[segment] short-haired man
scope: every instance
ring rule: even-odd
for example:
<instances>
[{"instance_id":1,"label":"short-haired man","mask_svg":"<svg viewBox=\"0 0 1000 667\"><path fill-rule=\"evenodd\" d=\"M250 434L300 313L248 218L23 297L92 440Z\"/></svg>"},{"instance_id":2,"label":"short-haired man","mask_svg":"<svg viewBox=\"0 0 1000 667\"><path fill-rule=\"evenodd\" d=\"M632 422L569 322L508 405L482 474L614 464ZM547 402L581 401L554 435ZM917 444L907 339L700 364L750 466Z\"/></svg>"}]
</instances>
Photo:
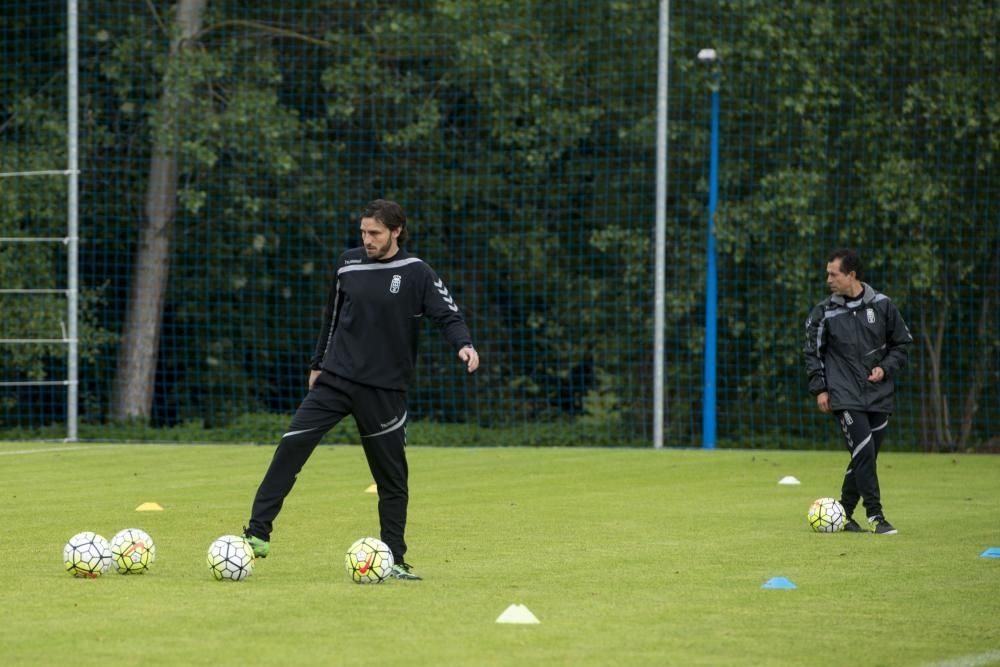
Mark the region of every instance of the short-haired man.
<instances>
[{"instance_id":1,"label":"short-haired man","mask_svg":"<svg viewBox=\"0 0 1000 667\"><path fill-rule=\"evenodd\" d=\"M424 315L435 322L471 374L479 367L479 357L458 305L433 268L400 247L407 237L405 212L397 203L381 199L370 202L361 214L360 227L362 246L346 251L339 257L309 375L309 391L280 441L270 465L258 489L244 533L259 558L269 555L272 526L301 469L323 436L350 413L355 419L369 467L377 486L381 538L390 548L394 557L393 578L404 580L420 580L404 560L406 545L404 537L408 505L408 467L405 454L407 418L406 395L414 374L419 328Z\"/></svg>"},{"instance_id":2,"label":"short-haired man","mask_svg":"<svg viewBox=\"0 0 1000 667\"><path fill-rule=\"evenodd\" d=\"M846 531L865 532L852 517L859 500L863 499L870 530L877 534L894 534L898 531L886 520L882 508L876 462L894 404L894 379L905 363L912 336L892 300L861 281L862 263L857 251L842 248L830 254L826 269L826 282L832 294L812 309L806 322L805 362L811 394L815 396L818 409L825 413L833 412L837 418L851 456L844 478L840 501L847 514Z\"/></svg>"}]
</instances>

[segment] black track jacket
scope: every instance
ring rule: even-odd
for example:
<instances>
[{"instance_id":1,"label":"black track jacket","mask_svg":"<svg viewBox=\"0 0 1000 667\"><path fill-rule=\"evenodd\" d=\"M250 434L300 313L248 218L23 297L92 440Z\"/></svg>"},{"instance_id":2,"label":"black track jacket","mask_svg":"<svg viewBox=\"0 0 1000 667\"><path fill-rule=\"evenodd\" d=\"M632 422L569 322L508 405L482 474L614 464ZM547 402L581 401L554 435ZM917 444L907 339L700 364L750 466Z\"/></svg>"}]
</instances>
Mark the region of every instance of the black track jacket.
<instances>
[{"instance_id":1,"label":"black track jacket","mask_svg":"<svg viewBox=\"0 0 1000 667\"><path fill-rule=\"evenodd\" d=\"M406 391L413 379L421 319L425 314L440 328L447 339L457 350L472 343L470 332L451 294L430 266L401 248L390 260L370 261L364 248L358 247L341 254L336 267L336 275L330 290L316 349L310 364L313 370L323 370L358 383L380 388Z\"/></svg>"},{"instance_id":2,"label":"black track jacket","mask_svg":"<svg viewBox=\"0 0 1000 667\"><path fill-rule=\"evenodd\" d=\"M849 301L840 295L832 295L813 308L806 322L805 362L809 380L809 392L815 396L825 391L829 392L831 410L855 409L870 412L892 413L894 408L894 377L905 363L912 336L895 306L887 296L862 283L864 291L860 299ZM886 379L874 384L866 379L875 366L883 367Z\"/></svg>"}]
</instances>

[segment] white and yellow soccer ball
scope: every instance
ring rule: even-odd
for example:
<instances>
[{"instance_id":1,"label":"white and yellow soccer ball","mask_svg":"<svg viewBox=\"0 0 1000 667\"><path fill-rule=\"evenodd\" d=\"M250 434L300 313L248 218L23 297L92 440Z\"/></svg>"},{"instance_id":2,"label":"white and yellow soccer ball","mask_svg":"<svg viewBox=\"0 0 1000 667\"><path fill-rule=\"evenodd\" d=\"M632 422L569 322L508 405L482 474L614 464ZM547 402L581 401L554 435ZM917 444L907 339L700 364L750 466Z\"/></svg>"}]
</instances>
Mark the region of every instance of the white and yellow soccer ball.
<instances>
[{"instance_id":1,"label":"white and yellow soccer ball","mask_svg":"<svg viewBox=\"0 0 1000 667\"><path fill-rule=\"evenodd\" d=\"M208 549L207 562L213 576L217 580L241 581L252 575L255 557L252 547L243 536L225 535L215 540Z\"/></svg>"},{"instance_id":2,"label":"white and yellow soccer ball","mask_svg":"<svg viewBox=\"0 0 1000 667\"><path fill-rule=\"evenodd\" d=\"M135 528L127 528L118 532L111 540L110 545L113 562L117 571L121 574L142 574L152 565L155 559L155 545L150 535L141 529Z\"/></svg>"},{"instance_id":3,"label":"white and yellow soccer ball","mask_svg":"<svg viewBox=\"0 0 1000 667\"><path fill-rule=\"evenodd\" d=\"M67 572L77 577L94 578L101 576L108 570L112 562L112 557L110 545L106 539L100 535L90 531L86 531L74 535L67 543L64 548L64 562Z\"/></svg>"},{"instance_id":4,"label":"white and yellow soccer ball","mask_svg":"<svg viewBox=\"0 0 1000 667\"><path fill-rule=\"evenodd\" d=\"M364 537L354 542L350 547L345 556L345 564L347 571L355 583L364 584L375 584L383 582L391 573L394 563L393 555L390 548L384 542L372 537Z\"/></svg>"},{"instance_id":5,"label":"white and yellow soccer ball","mask_svg":"<svg viewBox=\"0 0 1000 667\"><path fill-rule=\"evenodd\" d=\"M808 510L807 517L809 525L815 532L832 533L844 530L846 519L846 513L840 502L831 497L824 497L814 501Z\"/></svg>"}]
</instances>

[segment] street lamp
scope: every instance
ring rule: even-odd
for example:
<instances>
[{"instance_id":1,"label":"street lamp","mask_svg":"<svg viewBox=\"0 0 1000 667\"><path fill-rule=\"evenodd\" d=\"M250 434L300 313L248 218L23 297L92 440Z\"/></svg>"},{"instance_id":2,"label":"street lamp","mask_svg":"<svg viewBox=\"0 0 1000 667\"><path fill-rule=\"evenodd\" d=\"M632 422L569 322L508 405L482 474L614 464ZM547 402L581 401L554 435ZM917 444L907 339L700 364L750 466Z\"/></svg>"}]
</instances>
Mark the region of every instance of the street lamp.
<instances>
[{"instance_id":1,"label":"street lamp","mask_svg":"<svg viewBox=\"0 0 1000 667\"><path fill-rule=\"evenodd\" d=\"M697 58L699 62L713 67L713 82L711 90L711 117L709 194L707 224L707 240L705 318L704 380L703 389L703 448L712 449L716 448L717 416L716 412L717 388L716 380L717 372L717 283L716 250L714 227L714 218L717 206L718 182L719 109L720 105L720 60L715 50L707 48L699 51Z\"/></svg>"}]
</instances>

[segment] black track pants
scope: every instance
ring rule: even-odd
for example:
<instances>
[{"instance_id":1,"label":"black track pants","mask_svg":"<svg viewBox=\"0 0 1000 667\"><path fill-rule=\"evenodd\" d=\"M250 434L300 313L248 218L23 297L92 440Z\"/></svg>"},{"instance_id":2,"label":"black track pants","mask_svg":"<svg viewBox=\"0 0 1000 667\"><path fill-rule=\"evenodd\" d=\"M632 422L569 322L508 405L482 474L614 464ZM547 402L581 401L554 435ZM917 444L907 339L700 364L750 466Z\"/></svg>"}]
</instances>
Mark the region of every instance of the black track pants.
<instances>
[{"instance_id":1,"label":"black track pants","mask_svg":"<svg viewBox=\"0 0 1000 667\"><path fill-rule=\"evenodd\" d=\"M855 410L843 410L835 412L852 459L845 473L841 494L841 503L848 515L852 515L861 498L868 518L882 515L882 509L876 463L881 444L885 436L888 423L888 414L866 412Z\"/></svg>"},{"instance_id":2,"label":"black track pants","mask_svg":"<svg viewBox=\"0 0 1000 667\"><path fill-rule=\"evenodd\" d=\"M372 476L377 485L381 539L390 547L397 562L402 562L407 548L404 539L408 501L408 467L405 454L406 392L380 389L358 384L324 372L319 377L297 411L286 433L282 437L254 499L248 533L266 540L270 538L274 520L295 483L298 474L323 436L349 413L353 415L362 438L362 444Z\"/></svg>"}]
</instances>

